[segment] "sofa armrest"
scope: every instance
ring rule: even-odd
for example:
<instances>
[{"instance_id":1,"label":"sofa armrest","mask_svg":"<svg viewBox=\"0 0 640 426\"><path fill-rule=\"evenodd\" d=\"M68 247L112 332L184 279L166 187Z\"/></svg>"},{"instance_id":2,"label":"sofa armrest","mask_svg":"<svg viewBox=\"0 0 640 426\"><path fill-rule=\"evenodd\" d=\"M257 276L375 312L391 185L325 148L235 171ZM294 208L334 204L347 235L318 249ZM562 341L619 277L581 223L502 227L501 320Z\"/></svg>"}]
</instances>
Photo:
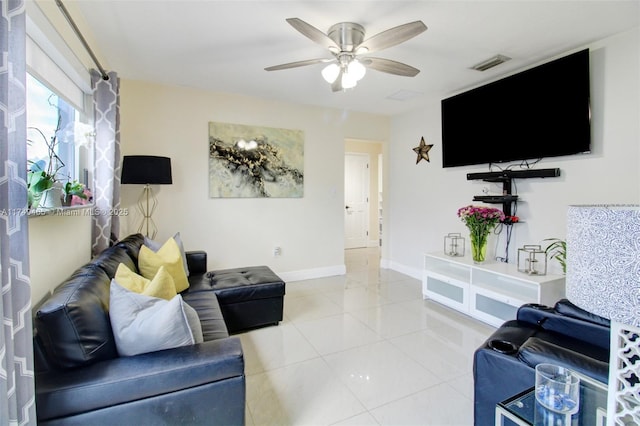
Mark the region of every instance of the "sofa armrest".
<instances>
[{"instance_id":1,"label":"sofa armrest","mask_svg":"<svg viewBox=\"0 0 640 426\"><path fill-rule=\"evenodd\" d=\"M199 251L186 251L187 265L190 274L203 274L207 272L207 253L204 251L199 250Z\"/></svg>"},{"instance_id":2,"label":"sofa armrest","mask_svg":"<svg viewBox=\"0 0 640 426\"><path fill-rule=\"evenodd\" d=\"M554 313L553 308L543 305L530 303L522 305L517 311L517 320L523 322L530 323L528 324L538 325L542 322L544 322L549 315Z\"/></svg>"},{"instance_id":3,"label":"sofa armrest","mask_svg":"<svg viewBox=\"0 0 640 426\"><path fill-rule=\"evenodd\" d=\"M39 421L73 415L153 397L228 379L237 378L244 380L244 365L242 349L239 338L231 337L172 349L148 353L130 357L121 357L96 363L88 366L70 370L52 371L36 375L36 400Z\"/></svg>"}]
</instances>

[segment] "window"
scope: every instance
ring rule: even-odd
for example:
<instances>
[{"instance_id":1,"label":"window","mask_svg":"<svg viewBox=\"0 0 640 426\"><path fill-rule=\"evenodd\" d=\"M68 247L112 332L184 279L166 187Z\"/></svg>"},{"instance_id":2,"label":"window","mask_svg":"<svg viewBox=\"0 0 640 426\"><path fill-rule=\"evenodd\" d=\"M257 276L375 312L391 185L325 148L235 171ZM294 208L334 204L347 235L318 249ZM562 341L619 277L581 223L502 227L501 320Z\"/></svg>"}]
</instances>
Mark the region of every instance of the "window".
<instances>
[{"instance_id":1,"label":"window","mask_svg":"<svg viewBox=\"0 0 640 426\"><path fill-rule=\"evenodd\" d=\"M94 146L90 75L83 63L75 54L36 2L27 2L26 29L27 33L26 44L27 80L26 84L27 124L27 167L29 171L27 175L29 207L57 207L61 205L86 204L88 197L85 188L91 189L93 185Z\"/></svg>"},{"instance_id":2,"label":"window","mask_svg":"<svg viewBox=\"0 0 640 426\"><path fill-rule=\"evenodd\" d=\"M93 159L93 128L81 119L84 114L33 76L28 73L27 78L27 154L29 170L44 170L58 181L63 183L76 180L91 188L91 166Z\"/></svg>"}]
</instances>

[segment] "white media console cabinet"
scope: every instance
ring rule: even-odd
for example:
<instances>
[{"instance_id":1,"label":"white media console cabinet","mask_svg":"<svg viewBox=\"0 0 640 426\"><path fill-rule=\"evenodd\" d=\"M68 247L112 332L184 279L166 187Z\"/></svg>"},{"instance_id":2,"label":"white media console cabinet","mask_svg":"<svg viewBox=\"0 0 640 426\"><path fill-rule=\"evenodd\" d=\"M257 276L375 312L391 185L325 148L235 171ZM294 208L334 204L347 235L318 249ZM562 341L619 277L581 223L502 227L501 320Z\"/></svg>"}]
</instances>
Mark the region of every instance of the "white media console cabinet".
<instances>
[{"instance_id":1,"label":"white media console cabinet","mask_svg":"<svg viewBox=\"0 0 640 426\"><path fill-rule=\"evenodd\" d=\"M492 263L475 264L469 256L461 257L450 257L440 253L429 253L424 255L424 265L422 287L424 299L431 299L496 327L500 326L505 320L515 319L517 308L526 303L535 303L552 306L560 299L565 297L565 280L563 275L529 275L519 272L516 265L498 262Z\"/></svg>"}]
</instances>

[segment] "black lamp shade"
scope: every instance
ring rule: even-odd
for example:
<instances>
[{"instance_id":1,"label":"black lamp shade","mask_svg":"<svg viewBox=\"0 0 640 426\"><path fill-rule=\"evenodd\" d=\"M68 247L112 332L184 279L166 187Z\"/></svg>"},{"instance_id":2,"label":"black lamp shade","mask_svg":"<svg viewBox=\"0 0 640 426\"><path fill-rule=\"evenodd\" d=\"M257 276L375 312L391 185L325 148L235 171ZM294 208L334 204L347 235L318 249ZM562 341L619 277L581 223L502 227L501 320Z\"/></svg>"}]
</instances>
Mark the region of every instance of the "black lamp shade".
<instances>
[{"instance_id":1,"label":"black lamp shade","mask_svg":"<svg viewBox=\"0 0 640 426\"><path fill-rule=\"evenodd\" d=\"M171 159L167 157L140 155L135 155L131 156L124 156L122 167L121 184L172 184Z\"/></svg>"}]
</instances>

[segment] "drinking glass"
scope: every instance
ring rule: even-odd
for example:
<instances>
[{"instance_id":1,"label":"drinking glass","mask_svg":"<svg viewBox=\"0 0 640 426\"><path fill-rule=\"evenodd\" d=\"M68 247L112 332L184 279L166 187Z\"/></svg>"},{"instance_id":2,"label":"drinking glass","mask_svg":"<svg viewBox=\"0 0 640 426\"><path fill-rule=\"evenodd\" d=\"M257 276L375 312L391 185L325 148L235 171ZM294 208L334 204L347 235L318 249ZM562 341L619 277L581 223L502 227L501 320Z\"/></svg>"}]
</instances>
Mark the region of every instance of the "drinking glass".
<instances>
[{"instance_id":1,"label":"drinking glass","mask_svg":"<svg viewBox=\"0 0 640 426\"><path fill-rule=\"evenodd\" d=\"M579 408L579 393L580 379L574 372L567 368L547 363L541 363L536 366L535 378L535 392L536 400L544 407L555 412L566 414L572 414L577 412Z\"/></svg>"}]
</instances>

